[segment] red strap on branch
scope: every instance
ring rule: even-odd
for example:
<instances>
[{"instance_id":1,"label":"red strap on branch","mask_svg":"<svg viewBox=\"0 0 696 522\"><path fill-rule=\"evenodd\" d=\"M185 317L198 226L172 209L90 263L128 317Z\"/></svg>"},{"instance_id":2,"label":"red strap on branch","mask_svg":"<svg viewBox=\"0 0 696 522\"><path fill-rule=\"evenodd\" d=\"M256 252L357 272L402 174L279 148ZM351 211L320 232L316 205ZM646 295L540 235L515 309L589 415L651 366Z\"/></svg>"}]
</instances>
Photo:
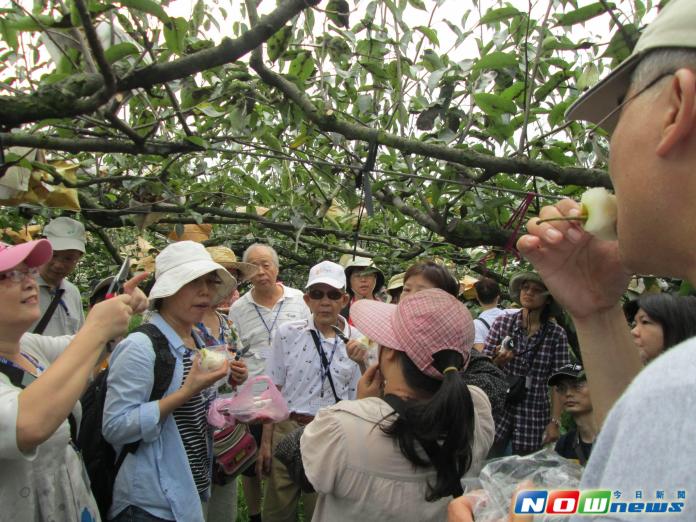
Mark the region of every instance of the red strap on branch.
<instances>
[{"instance_id":1,"label":"red strap on branch","mask_svg":"<svg viewBox=\"0 0 696 522\"><path fill-rule=\"evenodd\" d=\"M534 192L528 192L525 198L515 210L502 229L513 229L511 234L503 249L504 253L503 266L506 267L508 255L512 254L519 260L521 257L515 245L521 228L526 216L527 211L535 196ZM485 267L486 262L495 255L492 248L488 254L481 259L479 263Z\"/></svg>"}]
</instances>

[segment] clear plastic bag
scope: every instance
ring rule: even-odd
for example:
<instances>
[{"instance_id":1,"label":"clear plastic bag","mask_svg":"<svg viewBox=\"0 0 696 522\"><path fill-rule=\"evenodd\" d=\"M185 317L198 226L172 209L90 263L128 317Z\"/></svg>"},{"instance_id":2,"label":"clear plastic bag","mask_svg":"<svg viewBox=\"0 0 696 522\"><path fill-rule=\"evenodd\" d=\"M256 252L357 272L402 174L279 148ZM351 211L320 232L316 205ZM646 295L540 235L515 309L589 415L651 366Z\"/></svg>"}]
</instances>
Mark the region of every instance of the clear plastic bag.
<instances>
[{"instance_id":1,"label":"clear plastic bag","mask_svg":"<svg viewBox=\"0 0 696 522\"><path fill-rule=\"evenodd\" d=\"M213 401L208 412L208 420L209 424L219 429L233 425L235 422L256 423L280 422L288 418L289 414L287 403L271 379L267 376L262 375L248 379L241 387L235 396L230 398L219 398Z\"/></svg>"},{"instance_id":2,"label":"clear plastic bag","mask_svg":"<svg viewBox=\"0 0 696 522\"><path fill-rule=\"evenodd\" d=\"M502 519L507 520L512 497L519 484L524 481L530 481L535 489L578 489L583 469L580 465L559 455L551 448L546 448L526 456L509 456L490 461L482 470L479 479L482 487L486 494L486 501L478 504L474 514L476 522L490 522ZM534 521L544 521L567 520L568 516L536 515Z\"/></svg>"}]
</instances>

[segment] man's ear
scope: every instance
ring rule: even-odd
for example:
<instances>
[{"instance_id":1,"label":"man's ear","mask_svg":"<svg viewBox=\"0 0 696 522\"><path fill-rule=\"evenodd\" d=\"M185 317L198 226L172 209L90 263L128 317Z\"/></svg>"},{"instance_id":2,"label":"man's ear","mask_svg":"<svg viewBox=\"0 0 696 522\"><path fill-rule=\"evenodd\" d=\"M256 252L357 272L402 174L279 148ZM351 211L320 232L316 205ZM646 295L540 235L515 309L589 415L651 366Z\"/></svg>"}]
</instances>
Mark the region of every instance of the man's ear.
<instances>
[{"instance_id":1,"label":"man's ear","mask_svg":"<svg viewBox=\"0 0 696 522\"><path fill-rule=\"evenodd\" d=\"M696 128L696 74L691 70L683 68L677 71L669 87L669 95L667 111L663 115L661 138L656 150L657 155L662 157L666 156L681 144L686 144Z\"/></svg>"},{"instance_id":2,"label":"man's ear","mask_svg":"<svg viewBox=\"0 0 696 522\"><path fill-rule=\"evenodd\" d=\"M348 303L350 299L350 296L346 293L344 293L341 299L341 308L344 308Z\"/></svg>"},{"instance_id":3,"label":"man's ear","mask_svg":"<svg viewBox=\"0 0 696 522\"><path fill-rule=\"evenodd\" d=\"M309 306L310 299L308 294L306 293L304 294L303 295L303 299L306 305Z\"/></svg>"}]
</instances>

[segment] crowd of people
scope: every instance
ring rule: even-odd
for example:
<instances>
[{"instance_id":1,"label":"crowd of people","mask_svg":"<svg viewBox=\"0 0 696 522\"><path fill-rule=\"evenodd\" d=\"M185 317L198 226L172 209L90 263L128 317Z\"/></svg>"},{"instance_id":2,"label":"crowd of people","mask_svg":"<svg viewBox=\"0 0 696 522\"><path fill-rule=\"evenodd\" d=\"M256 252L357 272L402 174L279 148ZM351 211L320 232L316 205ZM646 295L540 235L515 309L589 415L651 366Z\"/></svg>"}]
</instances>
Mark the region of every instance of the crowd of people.
<instances>
[{"instance_id":1,"label":"crowd of people","mask_svg":"<svg viewBox=\"0 0 696 522\"><path fill-rule=\"evenodd\" d=\"M580 216L579 204L565 199L530 220L517 248L537 270L516 272L505 289L492 277L480 277L475 286L477 303L463 303L459 282L443 264L425 259L386 279L391 267L378 267L372 259L353 255L337 261L316 259L301 290L282 284L279 255L269 244L250 244L239 261L228 247L209 247L187 239L170 243L157 256L148 295L138 288L149 275L137 274L113 294L113 277L95 286L86 317L78 288L67 280L86 251L84 225L69 217L58 217L44 226L44 239L0 247L0 415L0 496L3 520L235 521L238 474L251 521L294 521L302 507L305 520L473 520L478 497L466 493L461 479L477 476L488 459L530 454L547 446L585 467L580 488L634 491L690 490L687 441L694 432L692 400L696 298L649 292L626 303L624 294L630 274L647 273L696 280L693 249L685 239L692 228L693 167L696 156L696 7L688 0L673 0L643 34L629 60L570 108L569 118L594 121L612 134L611 174L618 201L618 242L595 239L571 218ZM209 408L218 395L234 396L253 377L267 375L289 409L287 419L243 426L255 445L254 464L229 474L214 450L217 431L208 423ZM108 503L93 491L77 446L84 421L80 397L102 383L101 437L114 454ZM583 360L576 359L560 320L563 313L573 318ZM204 369L205 349L223 346L226 357L218 368ZM696 507L687 501L680 516L693 520ZM129 331L132 316L143 314L143 324ZM240 296L236 287L244 281L251 287Z\"/></svg>"}]
</instances>

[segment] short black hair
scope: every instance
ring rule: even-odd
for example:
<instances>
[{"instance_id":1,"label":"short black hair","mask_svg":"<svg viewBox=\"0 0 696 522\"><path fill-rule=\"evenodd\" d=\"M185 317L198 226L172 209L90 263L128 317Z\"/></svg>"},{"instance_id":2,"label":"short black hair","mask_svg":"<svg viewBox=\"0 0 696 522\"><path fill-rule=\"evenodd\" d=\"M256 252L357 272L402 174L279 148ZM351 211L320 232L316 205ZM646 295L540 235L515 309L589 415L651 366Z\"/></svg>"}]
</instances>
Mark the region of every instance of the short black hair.
<instances>
[{"instance_id":1,"label":"short black hair","mask_svg":"<svg viewBox=\"0 0 696 522\"><path fill-rule=\"evenodd\" d=\"M487 277L483 277L473 285L474 286L478 300L483 304L489 304L494 302L496 298L500 296L501 292L499 284L494 279Z\"/></svg>"},{"instance_id":2,"label":"short black hair","mask_svg":"<svg viewBox=\"0 0 696 522\"><path fill-rule=\"evenodd\" d=\"M456 278L452 275L446 267L433 261L421 261L409 267L404 276L404 285L409 278L417 275L421 275L435 287L444 291L455 297L459 296L459 283Z\"/></svg>"}]
</instances>

